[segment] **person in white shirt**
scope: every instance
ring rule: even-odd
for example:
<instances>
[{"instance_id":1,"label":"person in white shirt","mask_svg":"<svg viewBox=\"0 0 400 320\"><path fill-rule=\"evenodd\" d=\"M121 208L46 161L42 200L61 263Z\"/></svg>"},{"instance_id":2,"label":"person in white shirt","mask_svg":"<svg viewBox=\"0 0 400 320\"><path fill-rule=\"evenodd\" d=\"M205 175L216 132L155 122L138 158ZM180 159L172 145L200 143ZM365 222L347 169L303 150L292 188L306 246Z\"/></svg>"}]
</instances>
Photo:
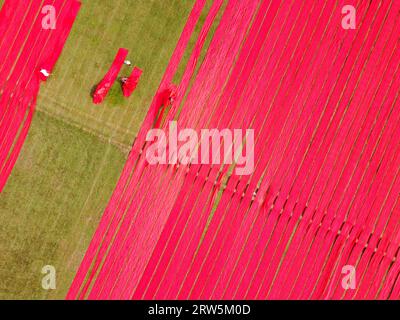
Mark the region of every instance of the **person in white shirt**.
<instances>
[{"instance_id":1,"label":"person in white shirt","mask_svg":"<svg viewBox=\"0 0 400 320\"><path fill-rule=\"evenodd\" d=\"M40 72L44 77L48 78L50 75L50 73L45 69L41 69Z\"/></svg>"}]
</instances>

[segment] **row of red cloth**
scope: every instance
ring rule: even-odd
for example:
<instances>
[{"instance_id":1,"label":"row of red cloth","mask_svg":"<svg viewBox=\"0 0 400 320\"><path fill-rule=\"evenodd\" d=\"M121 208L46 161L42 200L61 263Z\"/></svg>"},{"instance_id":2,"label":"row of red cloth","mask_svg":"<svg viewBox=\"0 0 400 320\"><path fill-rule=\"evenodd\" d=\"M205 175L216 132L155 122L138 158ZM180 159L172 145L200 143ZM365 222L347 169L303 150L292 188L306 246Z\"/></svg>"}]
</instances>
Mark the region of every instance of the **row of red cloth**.
<instances>
[{"instance_id":1,"label":"row of red cloth","mask_svg":"<svg viewBox=\"0 0 400 320\"><path fill-rule=\"evenodd\" d=\"M356 31L343 30L340 23L346 1L231 0L223 7L223 0L214 1L203 25L177 91L177 98L165 119L178 119L178 128L192 128L198 132L203 128L252 128L255 134L254 156L256 161L252 175L236 176L227 164L150 165L145 156L150 146L145 139L165 92L172 80L206 1L197 0L131 151L119 181L68 293L68 299L396 299L400 297L400 191L399 96L400 48L397 37L399 28L399 1L372 2L354 1L359 19ZM198 72L193 72L211 25L220 8L224 10ZM348 267L354 268L355 289L347 287ZM159 127L167 132L168 120ZM178 114L174 111L182 103Z\"/></svg>"},{"instance_id":2,"label":"row of red cloth","mask_svg":"<svg viewBox=\"0 0 400 320\"><path fill-rule=\"evenodd\" d=\"M45 70L47 74L52 71L64 46L79 10L81 3L75 0L6 0L0 12L0 194L3 189L19 155L29 130L34 113L41 80L46 80L40 70ZM49 5L53 6L57 15L57 29L44 29L42 25L43 16L42 9Z\"/></svg>"}]
</instances>

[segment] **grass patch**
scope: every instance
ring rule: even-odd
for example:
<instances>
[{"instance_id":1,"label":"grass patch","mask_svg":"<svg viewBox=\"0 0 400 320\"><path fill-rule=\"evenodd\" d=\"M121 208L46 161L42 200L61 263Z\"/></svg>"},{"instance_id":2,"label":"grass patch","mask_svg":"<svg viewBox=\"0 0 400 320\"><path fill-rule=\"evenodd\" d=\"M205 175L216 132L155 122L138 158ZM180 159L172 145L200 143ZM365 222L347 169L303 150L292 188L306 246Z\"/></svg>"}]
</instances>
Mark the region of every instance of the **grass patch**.
<instances>
[{"instance_id":1,"label":"grass patch","mask_svg":"<svg viewBox=\"0 0 400 320\"><path fill-rule=\"evenodd\" d=\"M107 137L111 137L120 143L130 145L134 139L146 114L151 101L158 86L194 3L194 0L84 0L80 11L62 55L55 68L53 76L41 89L38 102L38 108L70 122L78 123L91 131ZM121 89L116 85L101 105L93 105L90 94L94 85L99 82L107 71L120 47L128 48L129 52L128 58L135 65L142 69L143 73L137 88L133 95L127 99L123 97ZM124 67L119 76L128 76L132 68Z\"/></svg>"},{"instance_id":2,"label":"grass patch","mask_svg":"<svg viewBox=\"0 0 400 320\"><path fill-rule=\"evenodd\" d=\"M125 157L121 151L112 145L103 143L96 137L79 129L49 117L39 112L35 115L34 122L20 157L0 200L0 287L0 298L6 299L19 298L35 299L64 297L91 238L123 167ZM54 265L57 271L57 291L46 291L41 288L41 268L45 265Z\"/></svg>"}]
</instances>

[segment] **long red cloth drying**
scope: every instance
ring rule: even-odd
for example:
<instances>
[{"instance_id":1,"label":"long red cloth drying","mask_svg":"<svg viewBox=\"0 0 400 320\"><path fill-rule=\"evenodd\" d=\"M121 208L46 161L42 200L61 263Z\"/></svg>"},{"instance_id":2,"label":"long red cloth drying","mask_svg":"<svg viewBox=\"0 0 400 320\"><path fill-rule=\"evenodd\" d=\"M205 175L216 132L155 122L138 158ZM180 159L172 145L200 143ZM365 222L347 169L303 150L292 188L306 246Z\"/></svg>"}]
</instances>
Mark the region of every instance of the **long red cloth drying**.
<instances>
[{"instance_id":1,"label":"long red cloth drying","mask_svg":"<svg viewBox=\"0 0 400 320\"><path fill-rule=\"evenodd\" d=\"M255 137L253 173L246 176L234 175L227 164L149 165L145 156L149 146L145 139L172 80L204 1L197 0L194 8L130 154L117 186L68 293L68 298L115 299L398 299L400 295L400 144L397 139L400 134L399 90L400 84L399 1L353 1L357 14L357 29L348 31L341 27L342 7L348 4L345 0L314 1L282 0L233 0L227 2L206 54L196 74L194 70L210 26L223 1L214 1L201 30L177 91L176 103L169 109L166 119L175 119L180 104L178 126L199 131L203 128L253 128ZM347 267L355 269L355 290L345 287ZM167 120L159 127L167 133Z\"/></svg>"},{"instance_id":2,"label":"long red cloth drying","mask_svg":"<svg viewBox=\"0 0 400 320\"><path fill-rule=\"evenodd\" d=\"M103 102L113 84L114 84L128 54L128 49L120 48L110 68L104 77L101 81L97 86L95 91L93 95L93 101L95 104L99 104Z\"/></svg>"},{"instance_id":3,"label":"long red cloth drying","mask_svg":"<svg viewBox=\"0 0 400 320\"><path fill-rule=\"evenodd\" d=\"M2 191L16 161L28 133L35 109L40 80L45 80L39 71L43 69L51 73L67 39L80 7L80 2L75 0L47 0L43 1L31 0L6 0L0 12L0 119L0 192ZM53 29L44 29L42 25L43 15L42 8L48 5L54 6L57 17L57 27Z\"/></svg>"}]
</instances>

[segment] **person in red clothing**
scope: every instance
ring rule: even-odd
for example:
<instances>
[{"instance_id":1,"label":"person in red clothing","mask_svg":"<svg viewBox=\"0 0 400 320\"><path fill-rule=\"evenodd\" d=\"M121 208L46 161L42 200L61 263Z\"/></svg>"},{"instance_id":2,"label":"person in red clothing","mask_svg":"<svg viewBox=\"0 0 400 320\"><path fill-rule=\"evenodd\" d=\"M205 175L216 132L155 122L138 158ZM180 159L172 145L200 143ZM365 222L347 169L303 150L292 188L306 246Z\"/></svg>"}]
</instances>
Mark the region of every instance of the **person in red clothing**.
<instances>
[{"instance_id":1,"label":"person in red clothing","mask_svg":"<svg viewBox=\"0 0 400 320\"><path fill-rule=\"evenodd\" d=\"M161 94L161 102L162 100L160 107L164 107L164 108L168 107L174 103L176 96L176 87L175 85L171 85L171 86L164 90Z\"/></svg>"},{"instance_id":2,"label":"person in red clothing","mask_svg":"<svg viewBox=\"0 0 400 320\"><path fill-rule=\"evenodd\" d=\"M176 94L175 90L171 90L168 97L168 103L167 103L169 106L174 104L172 103L174 103L176 98Z\"/></svg>"},{"instance_id":3,"label":"person in red clothing","mask_svg":"<svg viewBox=\"0 0 400 320\"><path fill-rule=\"evenodd\" d=\"M157 120L155 126L157 128L159 127L164 117L164 113L166 109L173 105L175 103L177 87L173 84L171 84L171 85L160 93L159 98L159 103Z\"/></svg>"}]
</instances>

